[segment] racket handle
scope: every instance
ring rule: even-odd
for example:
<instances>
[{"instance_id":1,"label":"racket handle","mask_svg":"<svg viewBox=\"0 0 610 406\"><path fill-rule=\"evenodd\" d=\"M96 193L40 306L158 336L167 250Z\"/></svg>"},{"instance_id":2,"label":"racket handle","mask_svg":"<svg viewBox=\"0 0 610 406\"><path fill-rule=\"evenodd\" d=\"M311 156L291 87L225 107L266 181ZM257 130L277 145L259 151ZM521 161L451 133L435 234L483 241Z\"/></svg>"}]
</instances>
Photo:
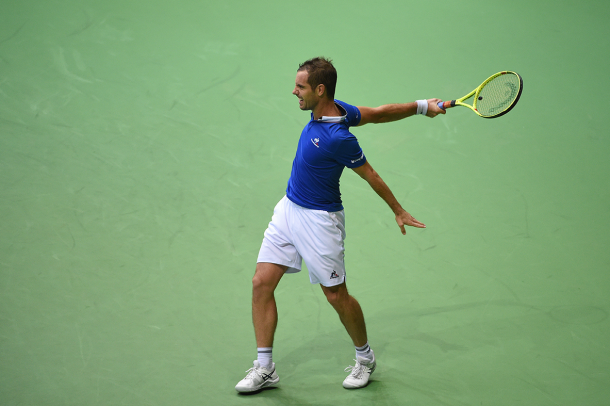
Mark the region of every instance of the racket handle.
<instances>
[{"instance_id":1,"label":"racket handle","mask_svg":"<svg viewBox=\"0 0 610 406\"><path fill-rule=\"evenodd\" d=\"M444 110L451 107L455 107L455 100L451 100L453 101L448 101L442 102L442 101L437 103L438 107Z\"/></svg>"}]
</instances>

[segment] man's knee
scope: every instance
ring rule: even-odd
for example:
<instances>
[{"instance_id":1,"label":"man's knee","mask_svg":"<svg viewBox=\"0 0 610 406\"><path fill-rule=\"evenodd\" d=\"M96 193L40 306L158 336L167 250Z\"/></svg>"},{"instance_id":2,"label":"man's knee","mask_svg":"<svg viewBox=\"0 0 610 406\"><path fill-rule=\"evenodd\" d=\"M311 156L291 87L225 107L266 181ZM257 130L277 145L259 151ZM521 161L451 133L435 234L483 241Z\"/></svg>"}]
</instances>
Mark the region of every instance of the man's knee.
<instances>
[{"instance_id":1,"label":"man's knee","mask_svg":"<svg viewBox=\"0 0 610 406\"><path fill-rule=\"evenodd\" d=\"M286 269L282 266L273 264L263 264L259 263L257 265L255 273L252 280L253 288L253 292L257 293L258 292L262 293L267 292L273 292Z\"/></svg>"},{"instance_id":2,"label":"man's knee","mask_svg":"<svg viewBox=\"0 0 610 406\"><path fill-rule=\"evenodd\" d=\"M324 292L329 303L334 307L339 306L349 300L350 296L347 290L345 283L339 285L330 287L326 287L321 285Z\"/></svg>"},{"instance_id":3,"label":"man's knee","mask_svg":"<svg viewBox=\"0 0 610 406\"><path fill-rule=\"evenodd\" d=\"M256 272L252 279L253 291L257 291L261 289L266 285L266 282L265 277Z\"/></svg>"}]
</instances>

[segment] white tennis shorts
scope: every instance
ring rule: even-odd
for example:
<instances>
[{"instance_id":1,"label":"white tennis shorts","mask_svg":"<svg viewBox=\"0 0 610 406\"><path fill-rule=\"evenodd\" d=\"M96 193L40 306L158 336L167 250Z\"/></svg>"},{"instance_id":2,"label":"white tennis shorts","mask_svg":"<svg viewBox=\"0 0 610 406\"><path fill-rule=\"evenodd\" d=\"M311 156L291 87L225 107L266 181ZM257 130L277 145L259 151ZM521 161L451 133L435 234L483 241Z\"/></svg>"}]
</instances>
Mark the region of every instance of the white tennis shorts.
<instances>
[{"instance_id":1,"label":"white tennis shorts","mask_svg":"<svg viewBox=\"0 0 610 406\"><path fill-rule=\"evenodd\" d=\"M312 284L319 283L327 287L342 284L345 280L344 250L345 228L344 211L332 212L304 208L294 203L284 196L274 209L273 217L266 230L257 261L288 266L287 273L295 273L300 271L304 259L309 271L310 280Z\"/></svg>"}]
</instances>

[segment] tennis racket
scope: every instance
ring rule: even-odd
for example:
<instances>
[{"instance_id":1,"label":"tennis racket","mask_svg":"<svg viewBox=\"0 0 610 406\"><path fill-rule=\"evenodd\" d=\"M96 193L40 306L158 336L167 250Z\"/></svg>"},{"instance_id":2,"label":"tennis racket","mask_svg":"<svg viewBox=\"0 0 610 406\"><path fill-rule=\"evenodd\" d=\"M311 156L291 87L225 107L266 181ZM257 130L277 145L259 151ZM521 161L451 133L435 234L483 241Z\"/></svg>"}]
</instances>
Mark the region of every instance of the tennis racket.
<instances>
[{"instance_id":1,"label":"tennis racket","mask_svg":"<svg viewBox=\"0 0 610 406\"><path fill-rule=\"evenodd\" d=\"M485 118L494 118L499 117L509 112L517 103L521 95L523 87L523 80L521 76L515 72L509 71L504 71L495 74L488 78L478 87L460 99L442 102L437 102L440 108L445 110L450 107L461 106L468 107L478 115ZM463 102L472 97L473 99L472 105Z\"/></svg>"}]
</instances>

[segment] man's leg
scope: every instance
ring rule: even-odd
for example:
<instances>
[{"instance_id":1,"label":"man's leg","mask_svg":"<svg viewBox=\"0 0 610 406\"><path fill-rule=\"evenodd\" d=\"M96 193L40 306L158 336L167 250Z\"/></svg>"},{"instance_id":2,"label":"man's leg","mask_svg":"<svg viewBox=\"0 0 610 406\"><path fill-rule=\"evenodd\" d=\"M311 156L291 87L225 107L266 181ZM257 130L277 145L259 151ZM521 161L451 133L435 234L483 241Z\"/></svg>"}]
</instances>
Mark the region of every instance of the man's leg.
<instances>
[{"instance_id":1,"label":"man's leg","mask_svg":"<svg viewBox=\"0 0 610 406\"><path fill-rule=\"evenodd\" d=\"M253 285L252 304L252 313L257 347L272 347L278 319L277 310L274 294L276 288L287 267L275 264L267 263L258 263L256 267L256 271L252 281Z\"/></svg>"},{"instance_id":2,"label":"man's leg","mask_svg":"<svg viewBox=\"0 0 610 406\"><path fill-rule=\"evenodd\" d=\"M354 367L350 366L351 370L350 375L343 381L343 386L349 389L362 388L368 384L370 375L373 373L376 367L376 362L374 354L368 345L366 327L362 310L356 299L349 295L345 283L330 287L321 286L329 302L337 312L341 320L352 340L356 348L356 363Z\"/></svg>"},{"instance_id":3,"label":"man's leg","mask_svg":"<svg viewBox=\"0 0 610 406\"><path fill-rule=\"evenodd\" d=\"M330 287L320 285L329 302L337 312L341 320L353 342L356 347L363 347L367 342L367 336L366 327L362 310L357 300L348 293L345 282L342 284Z\"/></svg>"},{"instance_id":4,"label":"man's leg","mask_svg":"<svg viewBox=\"0 0 610 406\"><path fill-rule=\"evenodd\" d=\"M258 357L253 366L245 377L235 387L238 392L254 392L275 384L279 382L279 378L275 371L275 365L272 361L271 352L278 318L274 292L287 267L269 263L258 263L253 279L252 310L253 322L258 350Z\"/></svg>"}]
</instances>

